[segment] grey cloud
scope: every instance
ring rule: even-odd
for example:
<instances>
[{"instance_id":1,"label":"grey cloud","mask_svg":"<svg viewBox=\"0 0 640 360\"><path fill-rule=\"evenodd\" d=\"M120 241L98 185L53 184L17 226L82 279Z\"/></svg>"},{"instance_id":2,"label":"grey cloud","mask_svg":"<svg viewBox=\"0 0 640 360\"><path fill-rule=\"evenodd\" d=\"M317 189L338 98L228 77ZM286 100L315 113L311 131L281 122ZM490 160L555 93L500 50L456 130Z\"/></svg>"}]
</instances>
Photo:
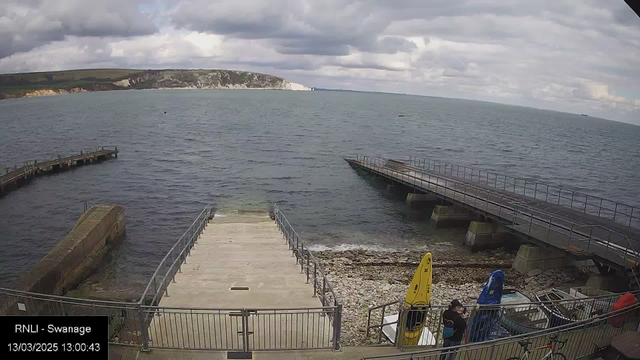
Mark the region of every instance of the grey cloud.
<instances>
[{"instance_id":1,"label":"grey cloud","mask_svg":"<svg viewBox=\"0 0 640 360\"><path fill-rule=\"evenodd\" d=\"M158 30L153 21L138 10L138 1L117 0L107 1L88 1L76 0L46 1L42 0L18 1L8 0L0 8L0 59L19 52L24 52L49 43L62 40L67 36L94 37L122 37L152 34Z\"/></svg>"},{"instance_id":2,"label":"grey cloud","mask_svg":"<svg viewBox=\"0 0 640 360\"><path fill-rule=\"evenodd\" d=\"M347 1L309 2L282 0L269 2L251 1L244 0L239 3L235 2L184 1L179 4L171 16L172 22L176 27L189 30L219 34L242 39L270 39L277 51L283 54L301 54L343 56L350 54L350 49L354 48L363 51L392 54L397 52L410 51L415 48L415 44L402 38L392 37L380 37L390 20L380 13L375 13L368 3Z\"/></svg>"},{"instance_id":3,"label":"grey cloud","mask_svg":"<svg viewBox=\"0 0 640 360\"><path fill-rule=\"evenodd\" d=\"M298 78L317 79L305 85L410 92L419 94L473 98L492 101L508 98L519 104L563 109L569 104L593 108L607 103L635 111L626 117L639 116L640 103L634 96L640 92L639 72L635 70L640 59L640 20L623 1L586 0L582 1L474 0L322 0L153 0L141 8L124 0L116 0L119 9L108 8L106 0L96 0L87 5L78 1L55 2L61 9L54 8L53 2L8 0L29 10L29 15L3 17L8 8L0 7L0 69L47 69L53 66L80 67L112 63L116 66L156 67L217 67L240 68ZM154 32L154 23L162 24L161 34L128 40L113 38ZM55 43L2 60L2 56L51 42ZM108 44L97 43L102 35L116 50L111 54ZM90 46L103 47L98 55ZM95 13L106 16L90 18ZM153 19L146 18L145 14L153 14Z\"/></svg>"}]
</instances>

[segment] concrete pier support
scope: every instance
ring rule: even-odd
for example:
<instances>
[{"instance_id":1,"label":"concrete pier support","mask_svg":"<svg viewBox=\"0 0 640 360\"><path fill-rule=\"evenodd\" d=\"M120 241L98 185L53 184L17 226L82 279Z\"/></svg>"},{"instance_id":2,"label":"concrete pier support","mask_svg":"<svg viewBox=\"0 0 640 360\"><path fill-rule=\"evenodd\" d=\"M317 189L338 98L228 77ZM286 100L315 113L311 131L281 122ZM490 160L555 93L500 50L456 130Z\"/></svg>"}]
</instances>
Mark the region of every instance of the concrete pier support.
<instances>
[{"instance_id":1,"label":"concrete pier support","mask_svg":"<svg viewBox=\"0 0 640 360\"><path fill-rule=\"evenodd\" d=\"M454 206L436 205L434 208L431 218L431 220L435 223L436 227L443 227L466 226L473 220L478 219L478 216L464 209L458 208Z\"/></svg>"},{"instance_id":2,"label":"concrete pier support","mask_svg":"<svg viewBox=\"0 0 640 360\"><path fill-rule=\"evenodd\" d=\"M623 276L610 275L592 274L586 284L586 286L595 289L608 291L616 293L626 291L628 290L628 285L625 280Z\"/></svg>"},{"instance_id":3,"label":"concrete pier support","mask_svg":"<svg viewBox=\"0 0 640 360\"><path fill-rule=\"evenodd\" d=\"M394 197L396 197L400 199L406 199L407 195L409 194L410 190L409 188L401 184L393 183L395 184L391 184L387 185L387 191L394 195Z\"/></svg>"},{"instance_id":4,"label":"concrete pier support","mask_svg":"<svg viewBox=\"0 0 640 360\"><path fill-rule=\"evenodd\" d=\"M567 258L564 254L546 249L533 245L525 244L527 245L521 245L513 264L512 268L523 274L528 274L531 270L538 269L542 270L565 267L574 265L571 259Z\"/></svg>"},{"instance_id":5,"label":"concrete pier support","mask_svg":"<svg viewBox=\"0 0 640 360\"><path fill-rule=\"evenodd\" d=\"M476 251L497 248L502 246L511 241L515 241L514 236L506 232L503 227L499 224L487 222L475 221L471 221L465 239L465 245L471 247L472 251Z\"/></svg>"},{"instance_id":6,"label":"concrete pier support","mask_svg":"<svg viewBox=\"0 0 640 360\"><path fill-rule=\"evenodd\" d=\"M408 193L406 197L406 204L410 207L431 206L441 201L435 194L428 194Z\"/></svg>"}]
</instances>

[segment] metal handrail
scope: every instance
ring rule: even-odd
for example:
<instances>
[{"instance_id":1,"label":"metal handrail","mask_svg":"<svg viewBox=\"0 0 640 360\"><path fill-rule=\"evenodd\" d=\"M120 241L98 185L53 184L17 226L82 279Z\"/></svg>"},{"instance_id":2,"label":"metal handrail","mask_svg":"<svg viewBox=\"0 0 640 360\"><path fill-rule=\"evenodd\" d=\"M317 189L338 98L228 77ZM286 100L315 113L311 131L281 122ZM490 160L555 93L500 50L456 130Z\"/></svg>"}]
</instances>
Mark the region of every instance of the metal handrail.
<instances>
[{"instance_id":1,"label":"metal handrail","mask_svg":"<svg viewBox=\"0 0 640 360\"><path fill-rule=\"evenodd\" d=\"M126 302L106 300L100 300L77 298L55 295L37 293L5 288L0 288L0 294L6 294L12 296L20 296L33 299L56 302L60 302L79 305L104 306L124 306L133 308L137 308L137 303Z\"/></svg>"},{"instance_id":2,"label":"metal handrail","mask_svg":"<svg viewBox=\"0 0 640 360\"><path fill-rule=\"evenodd\" d=\"M529 333L504 338L472 343L449 347L446 347L447 351L458 352L462 350L471 349L474 351L485 349L502 344L516 343L518 341L525 339L529 339L557 334L564 334L576 330L580 331L590 325L597 326L602 326L604 321L627 314L635 314L640 307L640 302L638 304L618 310L599 315L589 319L575 322L559 326L549 329L545 329ZM443 350L442 348L417 351L409 351L393 354L364 357L364 359L415 359L419 357L439 356ZM637 330L634 327L633 331Z\"/></svg>"},{"instance_id":3,"label":"metal handrail","mask_svg":"<svg viewBox=\"0 0 640 360\"><path fill-rule=\"evenodd\" d=\"M628 220L627 226L640 228L640 210L635 206L563 188L559 186L550 185L543 182L527 180L500 174L482 169L478 169L425 158L409 156L409 162L414 165L443 174L465 179L469 178L473 183L475 176L475 181L484 185L497 188L500 183L503 190L528 197L566 207L559 199L566 199L569 203L568 208L581 211L584 213L610 219L618 223L617 219L619 215ZM612 218L605 216L606 212L612 212ZM594 199L598 204L589 203L589 199ZM522 193L516 192L518 188L523 189ZM549 189L557 189L552 194ZM549 201L557 197L557 202ZM587 211L588 206L594 211ZM573 206L577 203L584 206ZM507 182L510 177L513 182ZM610 208L602 204L606 205L610 203ZM527 184L534 185L528 188ZM523 184L518 186L518 181ZM638 220L637 225L633 220Z\"/></svg>"},{"instance_id":4,"label":"metal handrail","mask_svg":"<svg viewBox=\"0 0 640 360\"><path fill-rule=\"evenodd\" d=\"M330 306L330 302L327 298L327 293L329 293L333 299L333 307L334 311L326 313L329 317L333 316L333 346L334 350L340 350L340 341L342 321L342 305L323 269L320 263L305 245L293 227L276 204L273 207L275 221L289 247L296 258L296 263L300 265L301 274L304 274L306 268L306 277L307 283L312 279L313 288L314 292L313 296L319 296L321 302L323 307ZM319 278L322 279L320 288Z\"/></svg>"},{"instance_id":5,"label":"metal handrail","mask_svg":"<svg viewBox=\"0 0 640 360\"><path fill-rule=\"evenodd\" d=\"M604 302L612 304L625 294L630 293L636 297L640 296L640 289L634 291L602 295L590 297L567 299L544 301L535 301L501 304L469 304L468 307L473 307L474 311L501 310L514 308L542 306L556 306L560 305L564 306L571 305L575 308L577 304L581 304L597 302ZM368 313L366 335L368 337L371 329L379 329L388 325L398 323L398 321L383 323L384 316L389 313L386 310L394 305L399 305L403 302L403 298L402 299L368 308ZM382 309L382 314L380 320L380 324L371 325L372 313L377 309ZM426 311L429 312L441 312L448 309L448 305L430 305ZM379 334L379 343L382 334Z\"/></svg>"},{"instance_id":6,"label":"metal handrail","mask_svg":"<svg viewBox=\"0 0 640 360\"><path fill-rule=\"evenodd\" d=\"M12 172L16 172L21 171L24 173L25 171L34 169L35 167L44 163L55 161L63 161L76 156L82 155L89 156L104 150L118 152L117 146L101 146L100 148L84 149L71 155L64 155L57 154L54 158L53 154L50 159L43 160L39 162L37 160L27 160L22 163L22 165L17 165L10 167L4 166L0 167L4 171L0 171L0 182L4 184L5 183L9 182L15 178L20 176L23 174L17 174L11 178L7 180L2 180L2 177Z\"/></svg>"},{"instance_id":7,"label":"metal handrail","mask_svg":"<svg viewBox=\"0 0 640 360\"><path fill-rule=\"evenodd\" d=\"M297 261L301 267L301 271L307 270L308 281L311 274L310 263L312 262L315 267L313 273L315 285L318 273L322 276L325 290L329 290L333 297L335 306L341 303L339 299L336 295L330 281L328 280L320 263L317 259L308 249L308 248L300 238L295 229L291 225L288 220L275 203L274 206L274 211L276 216L276 220L293 252L297 257ZM286 237L291 237L294 241L290 241ZM307 262L305 265L305 253L306 255Z\"/></svg>"},{"instance_id":8,"label":"metal handrail","mask_svg":"<svg viewBox=\"0 0 640 360\"><path fill-rule=\"evenodd\" d=\"M546 214L550 219L546 219L532 213L526 214L514 208L489 200L489 194L504 200L505 195L501 193L460 181L454 179L444 178L433 174L420 172L421 177L410 175L394 169L388 166L388 160L383 158L375 157L361 156L357 155L355 160L369 167L373 170L383 173L390 172L399 175L402 180L405 177L412 179L413 181L406 180L413 185L417 185L415 180L419 180L420 184L426 183L436 187L436 193L442 189L446 197L449 191L454 193L453 198L455 199L457 194L461 195L465 201L468 197L473 200L473 206L478 205L477 201L484 203L484 209L480 208L482 210L488 211L489 204L493 207L497 207L498 213L502 215L503 209L506 210L505 215L513 215L513 221L515 225L518 214L525 214L527 218L531 219L528 235L530 234L534 219L547 225L548 232L547 235L548 238L551 231L567 236L568 235L552 228L553 227L569 232L569 241L574 233L585 237L589 241L587 248L591 247L591 240L602 245L606 244L605 255L607 254L610 248L620 247L625 252L624 260L630 251L634 258L639 258L640 254L631 248L632 239L636 244L640 244L638 240L629 238L629 237L611 230L607 230L609 236L607 241L594 237L592 232L588 235L577 232L573 229L582 226L581 224L576 224L569 220L559 218L551 214ZM625 248L620 245L613 243L613 247L610 239L612 234L616 235L627 240L627 247ZM485 193L487 196L483 198L477 195ZM469 193L468 189L474 190L476 194ZM418 175L418 172L410 168L406 170L413 171ZM454 184L453 188L448 185ZM459 188L464 188L462 192ZM423 178L426 174L427 179ZM436 181L432 182L433 177Z\"/></svg>"},{"instance_id":9,"label":"metal handrail","mask_svg":"<svg viewBox=\"0 0 640 360\"><path fill-rule=\"evenodd\" d=\"M185 260L188 253L197 239L204 229L213 210L211 204L207 204L194 221L167 253L158 265L138 302L144 304L147 296L153 287L153 296L150 304L158 304L161 298L160 294L168 292L168 281L174 277L176 272L179 271L182 264ZM156 279L157 279L159 275L164 275L159 286ZM163 273L162 269L168 265L170 266ZM174 254L179 250L179 254Z\"/></svg>"}]
</instances>

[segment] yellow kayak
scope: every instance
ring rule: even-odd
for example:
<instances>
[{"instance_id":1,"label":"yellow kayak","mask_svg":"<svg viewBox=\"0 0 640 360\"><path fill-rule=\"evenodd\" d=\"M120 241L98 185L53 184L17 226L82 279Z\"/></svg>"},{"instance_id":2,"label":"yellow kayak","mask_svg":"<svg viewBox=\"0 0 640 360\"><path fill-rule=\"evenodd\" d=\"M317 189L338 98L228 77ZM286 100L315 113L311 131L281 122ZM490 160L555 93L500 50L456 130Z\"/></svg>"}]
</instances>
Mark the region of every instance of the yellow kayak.
<instances>
[{"instance_id":1,"label":"yellow kayak","mask_svg":"<svg viewBox=\"0 0 640 360\"><path fill-rule=\"evenodd\" d=\"M404 309L414 309L423 311L409 311L404 322L405 330L405 334L404 345L417 345L421 336L424 327L426 322L425 316L426 314L425 310L430 304L432 280L432 254L427 252L423 257L414 275L407 292L404 303Z\"/></svg>"}]
</instances>

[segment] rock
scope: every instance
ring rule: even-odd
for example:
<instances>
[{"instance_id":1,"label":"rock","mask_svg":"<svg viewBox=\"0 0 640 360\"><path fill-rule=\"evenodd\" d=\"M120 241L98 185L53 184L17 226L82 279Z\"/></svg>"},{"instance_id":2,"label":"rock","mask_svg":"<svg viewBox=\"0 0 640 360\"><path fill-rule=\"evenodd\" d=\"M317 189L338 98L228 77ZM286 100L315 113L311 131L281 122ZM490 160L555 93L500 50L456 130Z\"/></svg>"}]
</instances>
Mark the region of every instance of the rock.
<instances>
[{"instance_id":1,"label":"rock","mask_svg":"<svg viewBox=\"0 0 640 360\"><path fill-rule=\"evenodd\" d=\"M542 270L538 268L537 268L528 272L527 275L528 276L530 277L538 275L542 273Z\"/></svg>"}]
</instances>

